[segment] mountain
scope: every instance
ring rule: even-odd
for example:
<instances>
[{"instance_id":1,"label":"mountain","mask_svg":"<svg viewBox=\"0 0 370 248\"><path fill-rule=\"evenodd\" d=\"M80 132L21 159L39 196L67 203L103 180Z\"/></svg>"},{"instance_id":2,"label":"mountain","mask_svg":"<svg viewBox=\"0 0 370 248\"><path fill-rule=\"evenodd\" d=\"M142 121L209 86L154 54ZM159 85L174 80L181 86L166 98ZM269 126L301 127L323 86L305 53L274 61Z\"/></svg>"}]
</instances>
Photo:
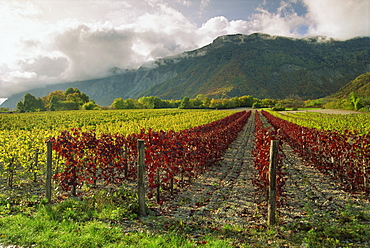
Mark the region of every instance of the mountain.
<instances>
[{"instance_id":1,"label":"mountain","mask_svg":"<svg viewBox=\"0 0 370 248\"><path fill-rule=\"evenodd\" d=\"M164 99L173 98L180 98L185 95L193 97L200 93L212 97L230 97L244 95L250 95L260 98L285 98L291 95L297 95L305 99L313 99L323 97L337 91L345 84L360 74L370 71L370 37L358 38L346 41L338 41L324 37L316 37L304 39L296 39L260 34L250 35L231 35L219 37L211 44L198 50L204 52L205 56L180 61L177 65L183 68L183 72L171 79L147 90L138 96L151 95L158 96Z\"/></svg>"},{"instance_id":2,"label":"mountain","mask_svg":"<svg viewBox=\"0 0 370 248\"><path fill-rule=\"evenodd\" d=\"M229 97L248 95L259 98L285 98L292 95L296 95L306 99L317 99L335 93L347 83L359 75L370 71L370 37L363 37L342 41L320 36L301 39L297 39L256 33L249 35L240 34L221 36L214 40L211 44L196 50L183 53L176 56L159 59L149 65L145 65L138 69L121 72L116 69L112 69L112 75L104 78L48 86L44 88L27 91L37 97L46 95L51 91L64 90L70 87L78 88L95 100L97 104L105 106L111 104L115 98L139 98L143 96L157 96L163 99L180 99L186 96L193 98L200 93L212 98ZM13 108L23 97L26 92L24 92L11 97L0 106Z\"/></svg>"},{"instance_id":3,"label":"mountain","mask_svg":"<svg viewBox=\"0 0 370 248\"><path fill-rule=\"evenodd\" d=\"M347 98L351 92L356 92L359 97L364 98L370 98L370 72L362 74L344 86L337 92L333 95L333 97L342 98Z\"/></svg>"}]
</instances>

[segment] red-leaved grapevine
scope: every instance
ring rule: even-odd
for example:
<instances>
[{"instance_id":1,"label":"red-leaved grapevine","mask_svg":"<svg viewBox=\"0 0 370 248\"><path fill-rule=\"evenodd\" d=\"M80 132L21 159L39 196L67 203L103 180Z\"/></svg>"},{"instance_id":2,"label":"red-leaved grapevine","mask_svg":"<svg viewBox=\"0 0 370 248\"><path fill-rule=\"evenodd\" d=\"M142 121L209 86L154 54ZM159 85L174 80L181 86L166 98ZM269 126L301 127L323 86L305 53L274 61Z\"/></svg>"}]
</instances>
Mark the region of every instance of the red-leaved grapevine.
<instances>
[{"instance_id":1,"label":"red-leaved grapevine","mask_svg":"<svg viewBox=\"0 0 370 248\"><path fill-rule=\"evenodd\" d=\"M268 119L269 123L277 129L279 129L284 140L288 142L293 149L307 162L318 169L323 173L330 176L335 180L339 181L343 185L345 189L351 192L356 192L361 191L368 194L370 191L370 134L360 135L347 131L343 134L331 131L322 131L315 129L300 126L273 116L266 111L262 111L263 115Z\"/></svg>"},{"instance_id":2,"label":"red-leaved grapevine","mask_svg":"<svg viewBox=\"0 0 370 248\"><path fill-rule=\"evenodd\" d=\"M57 173L54 177L59 183L62 189L66 191L72 190L73 195L82 185L94 186L98 180L107 184L114 183L119 184L125 179L135 179L138 153L137 144L138 139L145 139L145 162L148 180L149 197L153 197L154 189L159 187L164 190L173 190L174 184L180 186L185 183L185 179L194 178L208 167L219 161L228 147L248 120L251 112L245 112L236 113L219 120L203 125L178 132L170 131L160 131L146 130L126 136L115 134L98 134L93 130L89 132L82 132L78 129L62 132L60 136L50 139L53 144L53 148L65 161L64 171Z\"/></svg>"}]
</instances>

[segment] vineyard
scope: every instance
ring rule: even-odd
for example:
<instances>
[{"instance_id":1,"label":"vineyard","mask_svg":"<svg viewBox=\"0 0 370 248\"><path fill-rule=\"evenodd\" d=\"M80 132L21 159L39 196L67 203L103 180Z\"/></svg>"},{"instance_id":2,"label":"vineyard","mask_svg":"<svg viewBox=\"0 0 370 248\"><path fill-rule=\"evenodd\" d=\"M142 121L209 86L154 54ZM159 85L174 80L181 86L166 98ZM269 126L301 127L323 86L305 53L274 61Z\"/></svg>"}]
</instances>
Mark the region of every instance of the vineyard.
<instances>
[{"instance_id":1,"label":"vineyard","mask_svg":"<svg viewBox=\"0 0 370 248\"><path fill-rule=\"evenodd\" d=\"M282 140L286 141L300 156L311 165L315 167L323 173L339 181L343 185L345 189L351 192L356 192L361 191L370 194L370 186L370 133L359 135L355 132L345 130L343 134L332 131L321 131L316 129L303 127L273 116L266 111L262 111L262 113L273 127L279 131Z\"/></svg>"},{"instance_id":2,"label":"vineyard","mask_svg":"<svg viewBox=\"0 0 370 248\"><path fill-rule=\"evenodd\" d=\"M370 134L370 113L343 114L327 114L311 112L296 112L291 113L287 112L283 114L276 112L271 111L270 114L298 125L310 128L314 128L320 130L326 130L337 131L343 134L346 130L358 134Z\"/></svg>"},{"instance_id":3,"label":"vineyard","mask_svg":"<svg viewBox=\"0 0 370 248\"><path fill-rule=\"evenodd\" d=\"M83 185L96 186L98 180L107 184L112 183L121 183L126 179L136 179L137 163L137 140L144 140L147 147L145 156L148 178L148 186L151 191L148 198L151 198L153 189L158 188L157 192L161 189L174 191L174 184L183 185L186 177L189 181L220 160L222 155L247 121L251 112L239 112L219 120L178 132L170 131L156 131L143 129L140 133L124 136L116 134L112 135L103 134L98 137L95 132L80 132L76 130L69 132L63 132L60 136L50 139L57 154L64 159L65 163L64 171L55 175L63 190L67 191L72 189L72 194L76 195L76 188ZM158 195L156 200L160 201Z\"/></svg>"},{"instance_id":4,"label":"vineyard","mask_svg":"<svg viewBox=\"0 0 370 248\"><path fill-rule=\"evenodd\" d=\"M0 176L6 178L9 186L12 187L15 180L19 180L26 178L33 178L35 182L37 176L45 173L45 159L46 147L45 142L48 137L57 137L62 132L66 130L77 129L82 132L90 132L96 135L104 134L109 135L119 134L123 136L138 133L143 129L151 129L152 131L169 130L179 131L211 122L234 113L229 111L211 111L199 110L195 111L175 110L168 110L148 110L114 111L70 111L62 112L14 114L0 115ZM57 167L61 158L55 154L54 160Z\"/></svg>"},{"instance_id":5,"label":"vineyard","mask_svg":"<svg viewBox=\"0 0 370 248\"><path fill-rule=\"evenodd\" d=\"M62 201L71 197L89 197L90 191L136 186L138 158L138 140L145 140L145 167L147 195L151 213L156 219L141 219L123 228L134 228L140 232L149 232L159 220L162 224L157 227L165 232L174 231L183 235L196 237L195 244L207 244L204 233L219 233L233 240L231 247L246 247L251 243L260 247L268 247L272 244L290 246L305 244L322 247L335 247L353 243L355 247L370 245L366 239L370 232L370 209L369 204L370 182L370 136L365 125L358 125L349 130L351 118L340 116L330 116L332 122L325 122L329 117L309 113L305 114L283 115L274 112L260 111L228 111L143 110L137 111L114 111L80 112L77 118L72 112L54 113L49 116L37 113L26 115L4 115L2 121L1 176L11 189L15 187L23 180L43 181L46 149L45 141L51 142L53 151L53 179L58 195L53 201ZM259 232L266 227L267 201L269 194L269 167L270 145L272 140L278 140L276 192L278 224L282 226L274 238L268 237L263 244L248 232L252 230ZM327 231L324 219L340 233L323 233ZM354 116L356 122L366 122L366 115ZM241 230L227 231L231 224L238 226ZM357 226L342 225L350 222ZM328 124L335 123L335 128Z\"/></svg>"}]
</instances>

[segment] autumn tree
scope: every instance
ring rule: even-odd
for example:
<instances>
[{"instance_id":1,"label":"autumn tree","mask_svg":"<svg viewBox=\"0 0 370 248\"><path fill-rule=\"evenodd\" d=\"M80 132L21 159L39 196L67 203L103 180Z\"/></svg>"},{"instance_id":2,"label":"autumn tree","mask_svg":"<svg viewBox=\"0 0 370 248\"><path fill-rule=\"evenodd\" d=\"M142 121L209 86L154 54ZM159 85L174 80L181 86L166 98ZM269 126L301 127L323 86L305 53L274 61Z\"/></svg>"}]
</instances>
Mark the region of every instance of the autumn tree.
<instances>
[{"instance_id":1,"label":"autumn tree","mask_svg":"<svg viewBox=\"0 0 370 248\"><path fill-rule=\"evenodd\" d=\"M45 109L48 110L53 111L57 110L59 106L58 107L59 102L62 102L66 100L66 98L64 93L62 90L59 90L51 92L46 96L41 98L43 102L44 106Z\"/></svg>"}]
</instances>

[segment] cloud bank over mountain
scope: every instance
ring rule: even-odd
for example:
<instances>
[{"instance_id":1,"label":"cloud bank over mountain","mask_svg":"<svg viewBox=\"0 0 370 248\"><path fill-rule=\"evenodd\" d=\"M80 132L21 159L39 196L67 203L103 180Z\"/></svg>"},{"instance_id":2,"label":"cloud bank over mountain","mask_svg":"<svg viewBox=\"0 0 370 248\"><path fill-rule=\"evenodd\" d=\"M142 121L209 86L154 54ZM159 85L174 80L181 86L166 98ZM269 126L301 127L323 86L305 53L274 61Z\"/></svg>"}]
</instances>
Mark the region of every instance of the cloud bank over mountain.
<instances>
[{"instance_id":1,"label":"cloud bank over mountain","mask_svg":"<svg viewBox=\"0 0 370 248\"><path fill-rule=\"evenodd\" d=\"M300 38L306 36L324 35L339 39L347 39L359 36L370 36L370 26L369 19L370 1L364 0L273 0L231 1L209 0L194 1L180 0L152 0L138 1L134 0L84 1L41 0L29 1L4 1L0 2L0 31L3 37L0 46L0 97L8 97L13 94L44 85L49 84L102 77L108 75L111 68L135 69L143 64L161 57L171 56L209 44L218 36L237 33L248 34L258 32Z\"/></svg>"}]
</instances>

